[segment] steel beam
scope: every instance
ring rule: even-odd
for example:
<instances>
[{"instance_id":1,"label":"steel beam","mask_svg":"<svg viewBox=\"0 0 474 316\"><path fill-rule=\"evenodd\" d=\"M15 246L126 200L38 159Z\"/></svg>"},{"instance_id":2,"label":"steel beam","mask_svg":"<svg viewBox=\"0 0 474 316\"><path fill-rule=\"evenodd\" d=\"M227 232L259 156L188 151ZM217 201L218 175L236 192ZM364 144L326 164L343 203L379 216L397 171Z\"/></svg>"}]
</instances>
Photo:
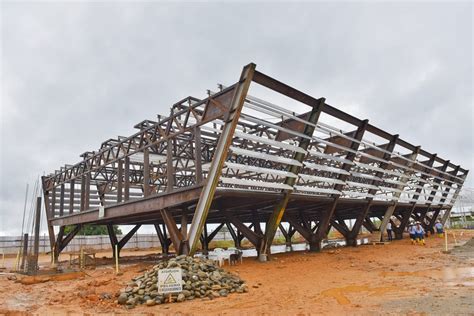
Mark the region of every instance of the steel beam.
<instances>
[{"instance_id":1,"label":"steel beam","mask_svg":"<svg viewBox=\"0 0 474 316\"><path fill-rule=\"evenodd\" d=\"M143 191L144 197L148 197L150 194L150 168L149 153L149 149L145 148L143 152Z\"/></svg>"},{"instance_id":2,"label":"steel beam","mask_svg":"<svg viewBox=\"0 0 474 316\"><path fill-rule=\"evenodd\" d=\"M116 246L117 248L118 255L120 258L120 253L123 248L138 230L141 226L140 224L134 226L119 242L118 240L114 230L113 225L109 224L108 223L107 228L108 232L110 241L112 246L112 251L114 259L116 255L115 248Z\"/></svg>"},{"instance_id":3,"label":"steel beam","mask_svg":"<svg viewBox=\"0 0 474 316\"><path fill-rule=\"evenodd\" d=\"M165 208L173 207L181 205L197 199L202 189L201 185L182 189L176 190L169 194L165 193L138 200L133 200L119 204L105 206L105 216L99 220L99 212L98 208L92 209L86 212L77 213L52 220L51 223L58 226L71 225L77 224L92 223L101 224L99 223L123 218L132 217L138 214L144 215L152 217L155 212Z\"/></svg>"},{"instance_id":4,"label":"steel beam","mask_svg":"<svg viewBox=\"0 0 474 316\"><path fill-rule=\"evenodd\" d=\"M70 187L69 194L70 192L69 201L69 214L72 214L74 211L74 204L75 186L75 181L74 179L70 181Z\"/></svg>"},{"instance_id":5,"label":"steel beam","mask_svg":"<svg viewBox=\"0 0 474 316\"><path fill-rule=\"evenodd\" d=\"M369 213L373 200L372 196L367 198L367 203L363 210L356 218L354 225L352 229L348 234L346 241L347 245L353 246L357 246L357 236L362 226L362 223ZM384 146L386 152L383 153L382 158L385 162L380 163L379 167L383 169L387 169L388 163L391 159L394 148L399 137L399 135L394 135L386 146ZM377 179L383 177L383 172L377 171L375 175ZM371 195L375 195L377 191L376 189L369 189L368 194ZM371 180L370 185L374 186L381 182L378 180Z\"/></svg>"},{"instance_id":6,"label":"steel beam","mask_svg":"<svg viewBox=\"0 0 474 316\"><path fill-rule=\"evenodd\" d=\"M127 201L130 199L130 160L128 156L124 158L124 191L123 196L124 194L124 200Z\"/></svg>"},{"instance_id":7,"label":"steel beam","mask_svg":"<svg viewBox=\"0 0 474 316\"><path fill-rule=\"evenodd\" d=\"M65 189L65 185L63 182L60 186L60 202L59 215L62 216L64 215L64 203Z\"/></svg>"},{"instance_id":8,"label":"steel beam","mask_svg":"<svg viewBox=\"0 0 474 316\"><path fill-rule=\"evenodd\" d=\"M229 213L226 213L229 222L231 222L240 232L246 238L258 249L263 238L263 236L258 234L251 230L251 227L247 227L245 224Z\"/></svg>"},{"instance_id":9,"label":"steel beam","mask_svg":"<svg viewBox=\"0 0 474 316\"><path fill-rule=\"evenodd\" d=\"M173 161L173 141L172 139L168 139L167 144L167 152L166 150L167 156L166 161L167 165L166 169L167 175L167 187L166 191L170 193L173 189L175 184L174 172Z\"/></svg>"},{"instance_id":10,"label":"steel beam","mask_svg":"<svg viewBox=\"0 0 474 316\"><path fill-rule=\"evenodd\" d=\"M255 70L255 64L250 64L243 68L239 83L235 89L233 97L230 106L228 114L225 115L224 120L225 124L222 130L208 174L207 181L200 196L190 228L189 235L190 253L194 254L206 220L209 209L212 203L215 192L228 152L237 123Z\"/></svg>"},{"instance_id":11,"label":"steel beam","mask_svg":"<svg viewBox=\"0 0 474 316\"><path fill-rule=\"evenodd\" d=\"M337 204L340 197L339 195L333 195L333 201L331 205L327 210L319 223L318 228L316 232L317 245L314 246L312 250L316 251L320 251L320 243L323 238L327 235L328 227L336 209ZM368 120L363 120L360 124L353 137L356 140L352 142L350 147L351 151L347 153L345 159L351 162L355 159L356 155L353 151L357 151L359 147L361 141L368 124ZM348 171L351 169L351 164L347 163L343 163L342 168L343 170ZM348 176L344 174L339 174L338 179L342 181L347 181ZM339 191L343 188L343 184L336 184L334 187L335 190Z\"/></svg>"},{"instance_id":12,"label":"steel beam","mask_svg":"<svg viewBox=\"0 0 474 316\"><path fill-rule=\"evenodd\" d=\"M200 129L199 127L195 127L194 132L194 152L195 172L196 184L200 184L202 181L202 156L201 145L202 147L201 140L201 134Z\"/></svg>"},{"instance_id":13,"label":"steel beam","mask_svg":"<svg viewBox=\"0 0 474 316\"><path fill-rule=\"evenodd\" d=\"M123 198L123 186L124 180L123 182L124 173L123 164L123 160L118 160L117 163L117 186L116 184L117 192L117 203L121 203Z\"/></svg>"},{"instance_id":14,"label":"steel beam","mask_svg":"<svg viewBox=\"0 0 474 316\"><path fill-rule=\"evenodd\" d=\"M446 210L445 211L441 220L441 222L444 226L449 216L451 211L453 207L455 202L452 202L452 203L451 207ZM462 188L462 184L458 184L458 186L451 200L452 201L456 201L459 194ZM465 171L463 175L464 179L467 177L468 171Z\"/></svg>"},{"instance_id":15,"label":"steel beam","mask_svg":"<svg viewBox=\"0 0 474 316\"><path fill-rule=\"evenodd\" d=\"M168 248L169 246L167 240L160 227L160 225L161 224L158 223L154 224L155 229L161 244L162 252L164 254L168 254L169 250Z\"/></svg>"},{"instance_id":16,"label":"steel beam","mask_svg":"<svg viewBox=\"0 0 474 316\"><path fill-rule=\"evenodd\" d=\"M187 243L178 227L173 217L168 209L161 209L160 212L164 222L169 232L170 238L177 254L189 254L189 249Z\"/></svg>"},{"instance_id":17,"label":"steel beam","mask_svg":"<svg viewBox=\"0 0 474 316\"><path fill-rule=\"evenodd\" d=\"M267 256L270 255L271 245L281 221L289 201L291 194L293 190L283 190L283 196L276 205L266 225L264 238L261 244L261 248L259 250L259 261L263 262L267 261ZM325 98L321 98L314 104L309 116L308 122L312 124L305 125L303 134L307 136L312 137L323 106L325 102ZM304 138L299 138L299 147L306 151L310 144L310 139ZM295 152L293 158L295 161L302 162L308 153ZM298 175L303 167L294 165L290 165L287 170L294 174ZM292 187L295 185L297 178L293 177L286 177L284 183Z\"/></svg>"},{"instance_id":18,"label":"steel beam","mask_svg":"<svg viewBox=\"0 0 474 316\"><path fill-rule=\"evenodd\" d=\"M383 241L383 238L386 227L397 206L399 199L401 195L401 192L395 192L393 196L397 198L393 205L388 206L386 211L382 219L381 226L380 224L378 235L374 238L377 240ZM403 192L405 186L406 186L409 179L409 171L406 170L400 180L401 184L396 187ZM412 153L409 158L412 162L407 163L407 167L411 168L415 164L416 158L420 151L420 147L416 147ZM396 227L393 227L393 230L396 231ZM403 231L404 227L401 227L402 231Z\"/></svg>"}]
</instances>

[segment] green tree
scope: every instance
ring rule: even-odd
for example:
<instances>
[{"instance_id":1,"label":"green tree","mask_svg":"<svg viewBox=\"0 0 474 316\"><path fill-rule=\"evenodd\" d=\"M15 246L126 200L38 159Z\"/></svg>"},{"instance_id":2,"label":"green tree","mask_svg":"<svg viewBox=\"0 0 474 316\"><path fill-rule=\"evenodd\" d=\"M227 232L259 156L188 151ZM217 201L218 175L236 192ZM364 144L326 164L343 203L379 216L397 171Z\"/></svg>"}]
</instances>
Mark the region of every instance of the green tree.
<instances>
[{"instance_id":1,"label":"green tree","mask_svg":"<svg viewBox=\"0 0 474 316\"><path fill-rule=\"evenodd\" d=\"M78 234L79 235L108 235L107 227L104 225L99 225L85 224L81 229ZM114 225L113 228L116 235L122 235L122 232L118 225ZM67 234L73 230L75 226L71 225L70 225L65 227L65 229L64 233Z\"/></svg>"}]
</instances>

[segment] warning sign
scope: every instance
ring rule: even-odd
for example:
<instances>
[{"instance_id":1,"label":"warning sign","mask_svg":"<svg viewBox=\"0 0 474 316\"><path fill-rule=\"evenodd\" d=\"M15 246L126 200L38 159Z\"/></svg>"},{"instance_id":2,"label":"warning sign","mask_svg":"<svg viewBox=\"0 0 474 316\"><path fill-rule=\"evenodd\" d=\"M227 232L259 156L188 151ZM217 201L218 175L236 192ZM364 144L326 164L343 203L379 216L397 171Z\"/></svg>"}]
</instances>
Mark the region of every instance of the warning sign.
<instances>
[{"instance_id":1,"label":"warning sign","mask_svg":"<svg viewBox=\"0 0 474 316\"><path fill-rule=\"evenodd\" d=\"M160 269L158 272L158 292L161 294L180 292L182 291L182 272L181 268L170 268L168 269Z\"/></svg>"}]
</instances>

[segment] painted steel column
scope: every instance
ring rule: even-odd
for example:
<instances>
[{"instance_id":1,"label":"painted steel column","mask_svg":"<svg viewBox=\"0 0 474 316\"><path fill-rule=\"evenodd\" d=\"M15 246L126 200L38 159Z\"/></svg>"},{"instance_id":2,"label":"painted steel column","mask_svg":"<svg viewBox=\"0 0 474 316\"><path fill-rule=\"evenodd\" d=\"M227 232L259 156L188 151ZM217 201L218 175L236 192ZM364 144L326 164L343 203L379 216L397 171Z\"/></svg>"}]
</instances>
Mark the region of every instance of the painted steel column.
<instances>
[{"instance_id":1,"label":"painted steel column","mask_svg":"<svg viewBox=\"0 0 474 316\"><path fill-rule=\"evenodd\" d=\"M267 255L270 255L270 251L272 243L289 201L289 199L293 190L283 190L283 197L276 205L266 225L264 238L261 243L259 254L259 261L263 262L267 261ZM311 111L308 121L314 125L310 125L306 124L303 133L311 138L316 127L314 126L318 120L325 102L325 98L320 98L317 104L314 105ZM306 151L310 143L310 139L304 138L299 139L299 147ZM295 152L293 158L295 160L301 162L306 158L307 152L304 154L300 152ZM298 175L303 167L301 166L290 165L288 171ZM287 176L284 183L292 187L296 184L297 178Z\"/></svg>"},{"instance_id":2,"label":"painted steel column","mask_svg":"<svg viewBox=\"0 0 474 316\"><path fill-rule=\"evenodd\" d=\"M199 238L202 233L210 206L211 206L216 188L230 147L235 129L238 122L249 87L252 80L256 65L250 64L243 68L242 74L233 96L228 115L225 115L224 120L225 124L215 150L215 154L210 166L206 184L205 184L200 196L191 225L189 232L189 237L190 253L194 254L198 245Z\"/></svg>"},{"instance_id":3,"label":"painted steel column","mask_svg":"<svg viewBox=\"0 0 474 316\"><path fill-rule=\"evenodd\" d=\"M396 208L399 199L403 191L406 186L408 181L410 178L408 170L405 170L404 174L399 181L403 183L399 185L395 188L402 191L402 192L395 192L393 196L397 198L393 205L389 206L386 211L382 219L381 226L380 224L379 230L374 238L377 240L383 241L383 235L387 225ZM420 150L419 145L412 153L409 158L412 162L407 163L407 167L410 168L412 167L418 154Z\"/></svg>"}]
</instances>

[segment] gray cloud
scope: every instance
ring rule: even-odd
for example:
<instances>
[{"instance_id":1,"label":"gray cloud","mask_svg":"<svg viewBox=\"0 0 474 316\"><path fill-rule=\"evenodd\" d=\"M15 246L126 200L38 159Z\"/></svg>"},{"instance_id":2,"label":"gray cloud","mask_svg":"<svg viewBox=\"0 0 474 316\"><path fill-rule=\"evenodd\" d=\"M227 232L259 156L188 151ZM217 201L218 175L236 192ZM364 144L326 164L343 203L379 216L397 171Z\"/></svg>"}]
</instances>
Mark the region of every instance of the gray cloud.
<instances>
[{"instance_id":1,"label":"gray cloud","mask_svg":"<svg viewBox=\"0 0 474 316\"><path fill-rule=\"evenodd\" d=\"M325 96L328 102L406 139L469 169L474 168L473 153L473 24L473 3L275 3L194 3L178 4L145 2L141 3L73 2L17 3L3 1L1 5L2 83L1 109L0 198L0 233L19 233L25 184L44 172L50 172L62 165L79 161L78 155L87 150L96 150L104 139L132 133L132 126L145 118L154 119L157 113L167 114L172 103L188 95L204 96L205 89L214 88L217 82L230 84L236 81L244 64L253 61L260 70L315 96ZM471 175L466 185L474 187Z\"/></svg>"}]
</instances>

